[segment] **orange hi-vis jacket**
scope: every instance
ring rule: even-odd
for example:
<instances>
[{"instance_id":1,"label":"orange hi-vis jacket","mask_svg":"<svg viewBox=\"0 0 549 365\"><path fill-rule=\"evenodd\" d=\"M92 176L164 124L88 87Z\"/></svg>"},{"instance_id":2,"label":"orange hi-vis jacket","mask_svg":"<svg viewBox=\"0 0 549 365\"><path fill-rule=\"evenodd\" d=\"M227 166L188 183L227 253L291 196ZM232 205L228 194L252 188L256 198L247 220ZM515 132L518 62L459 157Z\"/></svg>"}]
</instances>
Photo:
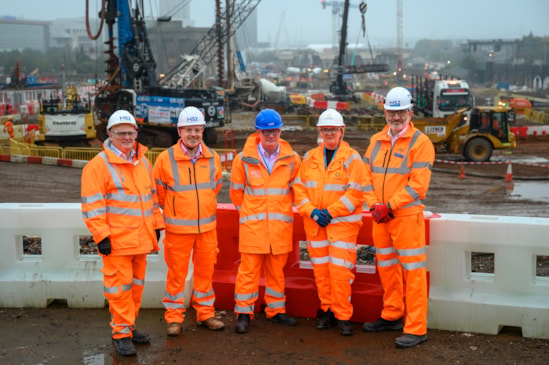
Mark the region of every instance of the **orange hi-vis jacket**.
<instances>
[{"instance_id":1,"label":"orange hi-vis jacket","mask_svg":"<svg viewBox=\"0 0 549 365\"><path fill-rule=\"evenodd\" d=\"M202 156L193 164L191 160L181 147L181 139L176 144L160 154L156 160L153 172L157 189L159 204L163 211L166 229L173 233L182 234L192 234L206 232L216 228L216 217L217 203L216 198L222 186L222 168L219 155L202 143Z\"/></svg>"},{"instance_id":2,"label":"orange hi-vis jacket","mask_svg":"<svg viewBox=\"0 0 549 365\"><path fill-rule=\"evenodd\" d=\"M298 178L294 181L294 189L296 197L296 204L300 213L304 218L304 228L308 237L317 237L320 226L310 217L315 208L322 209L327 209L332 218L330 224L326 227L329 236L341 237L356 236L362 224L363 195L364 165L358 152L350 147L347 142L342 141L327 168L325 167L324 148L323 143L308 152L303 159Z\"/></svg>"},{"instance_id":3,"label":"orange hi-vis jacket","mask_svg":"<svg viewBox=\"0 0 549 365\"><path fill-rule=\"evenodd\" d=\"M241 253L264 254L280 254L292 252L293 216L293 200L292 185L300 166L301 158L291 147L289 143L280 138L279 145L281 150L270 175L267 169L262 163L258 151L259 137L256 132L247 139L242 152L235 157L232 166L230 188L230 198L240 213L239 242L239 249Z\"/></svg>"},{"instance_id":4,"label":"orange hi-vis jacket","mask_svg":"<svg viewBox=\"0 0 549 365\"><path fill-rule=\"evenodd\" d=\"M407 130L392 146L388 132L389 128L388 124L383 130L372 137L364 158L367 170L364 189L366 202L370 208L377 204L388 204L395 217L416 214L424 209L423 200L427 192L431 176L435 155L433 144L427 136L413 126L411 121Z\"/></svg>"},{"instance_id":5,"label":"orange hi-vis jacket","mask_svg":"<svg viewBox=\"0 0 549 365\"><path fill-rule=\"evenodd\" d=\"M138 154L134 163L129 162L115 154L110 148L110 140L106 140L103 146L105 150L96 156L83 168L81 189L82 211L84 220L96 243L101 242L105 237L110 237L113 256L144 254L159 249L156 240L155 229L164 229L164 221L158 205L156 194L156 189L149 160L145 157L146 147L138 144Z\"/></svg>"}]
</instances>

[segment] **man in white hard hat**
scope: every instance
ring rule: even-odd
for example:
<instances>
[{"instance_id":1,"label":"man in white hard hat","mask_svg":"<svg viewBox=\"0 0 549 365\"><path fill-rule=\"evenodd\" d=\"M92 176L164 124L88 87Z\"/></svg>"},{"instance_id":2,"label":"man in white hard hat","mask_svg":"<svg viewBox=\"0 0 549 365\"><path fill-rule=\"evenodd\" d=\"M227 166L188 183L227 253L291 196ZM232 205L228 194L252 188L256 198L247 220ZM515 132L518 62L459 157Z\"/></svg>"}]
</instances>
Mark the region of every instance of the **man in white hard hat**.
<instances>
[{"instance_id":1,"label":"man in white hard hat","mask_svg":"<svg viewBox=\"0 0 549 365\"><path fill-rule=\"evenodd\" d=\"M157 243L164 221L157 200L155 183L152 174L152 166L144 154L148 148L136 142L137 126L134 116L124 110L118 110L109 117L107 128L109 137L103 144L103 150L86 165L82 172L81 193L83 218L95 241L103 262L104 295L108 299L111 318L112 337L117 353L124 356L131 356L136 354L134 343L140 344L149 342L151 336L135 329L134 325L140 308L146 269L146 255L151 252L160 250Z\"/></svg>"},{"instance_id":2,"label":"man in white hard hat","mask_svg":"<svg viewBox=\"0 0 549 365\"><path fill-rule=\"evenodd\" d=\"M358 152L350 147L343 139L345 125L341 113L332 109L328 109L320 115L317 126L322 141L320 145L307 152L303 160L298 177L294 183L297 208L303 217L305 231L308 242L308 250L313 267L321 308L316 327L320 330L329 329L337 323L341 336L352 336L353 328L350 320L353 313L353 307L351 303L351 284L355 277L352 271L356 263L356 241L362 222L364 165Z\"/></svg>"},{"instance_id":3,"label":"man in white hard hat","mask_svg":"<svg viewBox=\"0 0 549 365\"><path fill-rule=\"evenodd\" d=\"M163 211L166 227L164 242L164 254L168 269L165 294L163 300L166 311L164 316L167 323L167 335L172 336L180 335L185 312L184 297L185 284L191 252L194 266L192 304L196 311L198 324L212 330L222 330L225 324L215 317L215 295L212 285L212 281L217 254L216 216L217 196L222 186L222 169L220 158L216 152L205 145L202 139L205 123L204 117L201 111L194 107L186 107L180 113L177 127L180 138L178 142L158 156L153 171L158 191L159 204Z\"/></svg>"},{"instance_id":4,"label":"man in white hard hat","mask_svg":"<svg viewBox=\"0 0 549 365\"><path fill-rule=\"evenodd\" d=\"M435 154L433 145L427 136L413 126L411 119L413 114L411 96L407 88L397 87L390 90L385 98L384 109L387 125L383 130L372 137L364 158L366 166L365 197L375 222L371 228L376 252L376 264L384 291L382 316L375 322L364 324L363 329L367 332L394 331L403 331L403 335L395 339L396 346L402 348L413 347L427 340L427 307L428 301L426 267L425 232L423 211L424 207L423 201L428 190ZM407 317L403 319L406 310Z\"/></svg>"}]
</instances>

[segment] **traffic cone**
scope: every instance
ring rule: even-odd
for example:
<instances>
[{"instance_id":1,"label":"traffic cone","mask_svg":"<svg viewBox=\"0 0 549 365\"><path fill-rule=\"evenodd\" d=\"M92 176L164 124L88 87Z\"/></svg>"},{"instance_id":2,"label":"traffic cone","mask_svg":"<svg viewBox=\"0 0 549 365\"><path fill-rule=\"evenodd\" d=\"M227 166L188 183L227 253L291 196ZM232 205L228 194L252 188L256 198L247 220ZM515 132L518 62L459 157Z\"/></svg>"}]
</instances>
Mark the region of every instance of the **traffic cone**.
<instances>
[{"instance_id":1,"label":"traffic cone","mask_svg":"<svg viewBox=\"0 0 549 365\"><path fill-rule=\"evenodd\" d=\"M464 165L462 161L459 172L459 178L465 178Z\"/></svg>"},{"instance_id":2,"label":"traffic cone","mask_svg":"<svg viewBox=\"0 0 549 365\"><path fill-rule=\"evenodd\" d=\"M513 181L512 174L512 165L510 161L508 164L506 175L504 180L510 182Z\"/></svg>"}]
</instances>

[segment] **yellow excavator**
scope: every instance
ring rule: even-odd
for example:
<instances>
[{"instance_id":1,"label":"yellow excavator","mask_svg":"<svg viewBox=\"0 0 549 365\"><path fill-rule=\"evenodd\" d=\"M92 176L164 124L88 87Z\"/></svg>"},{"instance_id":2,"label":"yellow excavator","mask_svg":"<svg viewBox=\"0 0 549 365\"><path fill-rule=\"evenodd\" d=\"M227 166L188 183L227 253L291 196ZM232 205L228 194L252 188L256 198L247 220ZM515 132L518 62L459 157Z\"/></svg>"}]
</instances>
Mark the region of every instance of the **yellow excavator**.
<instances>
[{"instance_id":1,"label":"yellow excavator","mask_svg":"<svg viewBox=\"0 0 549 365\"><path fill-rule=\"evenodd\" d=\"M437 152L444 152L463 155L467 161L484 162L489 160L494 149L511 149L516 147L516 137L510 130L508 116L510 108L498 106L477 106L472 108L463 108L444 118L422 118L412 119L414 126L423 131L432 141Z\"/></svg>"}]
</instances>

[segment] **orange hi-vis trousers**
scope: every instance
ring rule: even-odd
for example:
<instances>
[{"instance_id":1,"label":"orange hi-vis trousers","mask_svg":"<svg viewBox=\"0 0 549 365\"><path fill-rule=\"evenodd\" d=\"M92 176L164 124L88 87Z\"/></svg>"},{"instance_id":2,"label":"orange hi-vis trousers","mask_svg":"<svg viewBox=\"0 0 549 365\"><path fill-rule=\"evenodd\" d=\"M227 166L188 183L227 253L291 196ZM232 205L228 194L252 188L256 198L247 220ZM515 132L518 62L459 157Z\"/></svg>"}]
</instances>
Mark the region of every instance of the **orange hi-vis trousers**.
<instances>
[{"instance_id":1,"label":"orange hi-vis trousers","mask_svg":"<svg viewBox=\"0 0 549 365\"><path fill-rule=\"evenodd\" d=\"M141 304L146 268L146 254L141 254L137 255L117 256L103 256L103 267L101 270L104 276L104 296L108 299L111 316L112 339L118 339L126 337L131 337Z\"/></svg>"},{"instance_id":2,"label":"orange hi-vis trousers","mask_svg":"<svg viewBox=\"0 0 549 365\"><path fill-rule=\"evenodd\" d=\"M382 317L387 320L396 320L402 317L406 311L406 318L403 332L406 334L423 335L427 333L427 319L428 297L426 262L425 231L423 212L412 215L397 217L387 223L381 224L374 223L372 231L376 252L377 268L384 291Z\"/></svg>"},{"instance_id":3,"label":"orange hi-vis trousers","mask_svg":"<svg viewBox=\"0 0 549 365\"><path fill-rule=\"evenodd\" d=\"M349 237L340 237L336 240L329 240L325 228L320 228L318 236L308 240L308 251L313 267L315 279L322 310L326 312L329 308L338 320L350 320L353 313L353 307L351 303L352 286L355 276L352 271L356 264L357 249L355 244L357 235L353 235Z\"/></svg>"},{"instance_id":4,"label":"orange hi-vis trousers","mask_svg":"<svg viewBox=\"0 0 549 365\"><path fill-rule=\"evenodd\" d=\"M189 261L192 253L192 258L194 267L193 276L193 284L192 305L196 312L198 321L204 321L215 316L214 302L215 298L212 281L218 248L216 228L203 233L191 234L176 234L166 230L163 242L165 259L168 269L165 295L163 299L163 304L166 309L164 317L167 323L183 323L185 310L184 299L185 282L188 272Z\"/></svg>"},{"instance_id":5,"label":"orange hi-vis trousers","mask_svg":"<svg viewBox=\"0 0 549 365\"><path fill-rule=\"evenodd\" d=\"M277 314L286 312L285 280L283 270L287 262L288 254L261 254L241 253L241 262L238 269L235 287L235 313L245 313L250 314L252 319L254 316L255 303L259 296L259 282L263 265L265 269L265 295L264 297L266 305L265 313L267 318L271 318Z\"/></svg>"}]
</instances>

